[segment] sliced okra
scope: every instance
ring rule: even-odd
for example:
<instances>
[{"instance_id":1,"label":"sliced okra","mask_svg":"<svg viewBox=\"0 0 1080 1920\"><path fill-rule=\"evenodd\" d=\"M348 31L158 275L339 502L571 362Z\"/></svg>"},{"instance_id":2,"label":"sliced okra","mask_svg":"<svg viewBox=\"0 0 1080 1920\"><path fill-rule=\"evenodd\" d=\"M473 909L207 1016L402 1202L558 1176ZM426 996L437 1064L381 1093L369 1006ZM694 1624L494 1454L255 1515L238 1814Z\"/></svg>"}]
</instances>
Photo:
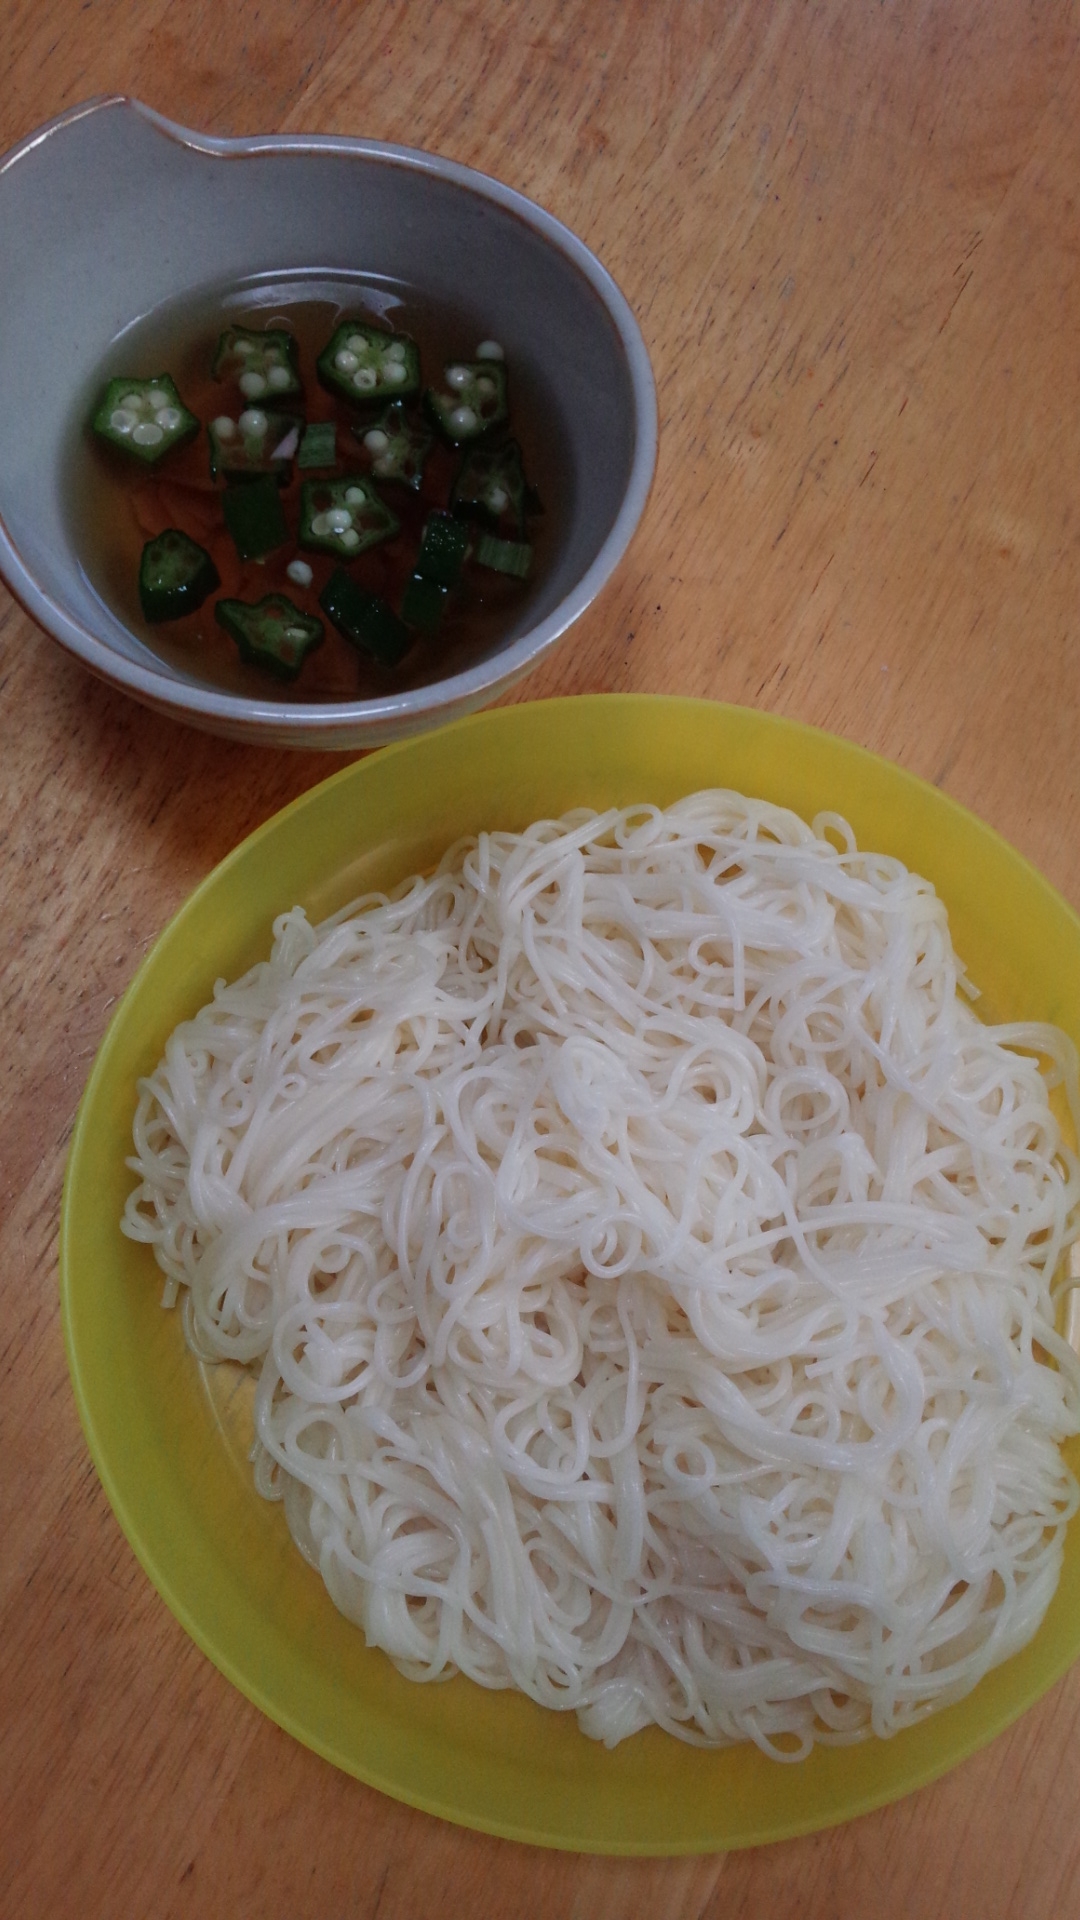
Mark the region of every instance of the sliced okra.
<instances>
[{"instance_id":1,"label":"sliced okra","mask_svg":"<svg viewBox=\"0 0 1080 1920\"><path fill-rule=\"evenodd\" d=\"M492 533L509 537L523 533L527 506L527 489L519 444L512 439L497 447L475 446L466 451L451 491L451 509L458 517L479 523Z\"/></svg>"},{"instance_id":2,"label":"sliced okra","mask_svg":"<svg viewBox=\"0 0 1080 1920\"><path fill-rule=\"evenodd\" d=\"M227 487L222 497L222 508L226 524L242 560L258 559L284 545L290 537L278 487L271 475L263 475L255 479Z\"/></svg>"},{"instance_id":3,"label":"sliced okra","mask_svg":"<svg viewBox=\"0 0 1080 1920\"><path fill-rule=\"evenodd\" d=\"M427 388L424 397L425 404L438 429L453 446L462 446L476 440L508 418L506 368L500 361L481 360L474 362L455 362L444 368L444 389Z\"/></svg>"},{"instance_id":4,"label":"sliced okra","mask_svg":"<svg viewBox=\"0 0 1080 1920\"><path fill-rule=\"evenodd\" d=\"M343 568L336 568L319 597L319 603L337 630L350 644L373 657L382 665L390 667L397 664L412 642L412 633L385 600L361 587Z\"/></svg>"},{"instance_id":5,"label":"sliced okra","mask_svg":"<svg viewBox=\"0 0 1080 1920\"><path fill-rule=\"evenodd\" d=\"M365 404L386 399L402 399L418 393L420 385L419 349L409 337L358 321L345 321L337 328L316 362L318 379L328 389L355 403Z\"/></svg>"},{"instance_id":6,"label":"sliced okra","mask_svg":"<svg viewBox=\"0 0 1080 1920\"><path fill-rule=\"evenodd\" d=\"M330 420L307 423L300 440L297 456L297 465L302 470L322 469L334 466L336 462L336 421Z\"/></svg>"},{"instance_id":7,"label":"sliced okra","mask_svg":"<svg viewBox=\"0 0 1080 1920\"><path fill-rule=\"evenodd\" d=\"M209 428L211 473L213 478L240 479L254 475L271 474L283 485L288 482L292 461L298 451L303 423L294 415L249 406L236 418L223 414L211 421Z\"/></svg>"},{"instance_id":8,"label":"sliced okra","mask_svg":"<svg viewBox=\"0 0 1080 1920\"><path fill-rule=\"evenodd\" d=\"M448 513L437 511L430 514L425 522L415 571L423 577L447 588L454 586L458 581L469 542L469 532L465 525Z\"/></svg>"},{"instance_id":9,"label":"sliced okra","mask_svg":"<svg viewBox=\"0 0 1080 1920\"><path fill-rule=\"evenodd\" d=\"M295 680L305 659L324 639L324 629L321 621L302 612L283 594L269 594L254 604L235 599L220 599L215 606L215 618L237 645L242 660L280 679Z\"/></svg>"},{"instance_id":10,"label":"sliced okra","mask_svg":"<svg viewBox=\"0 0 1080 1920\"><path fill-rule=\"evenodd\" d=\"M353 558L394 535L399 529L400 521L380 498L370 479L363 475L348 475L337 480L304 482L301 489L299 544L303 549L329 552L344 558Z\"/></svg>"},{"instance_id":11,"label":"sliced okra","mask_svg":"<svg viewBox=\"0 0 1080 1920\"><path fill-rule=\"evenodd\" d=\"M196 610L220 584L220 578L210 554L181 530L169 528L143 546L137 585L144 619L153 624L178 619Z\"/></svg>"},{"instance_id":12,"label":"sliced okra","mask_svg":"<svg viewBox=\"0 0 1080 1920\"><path fill-rule=\"evenodd\" d=\"M405 586L401 604L401 618L407 626L429 633L434 632L440 625L450 588L415 571Z\"/></svg>"},{"instance_id":13,"label":"sliced okra","mask_svg":"<svg viewBox=\"0 0 1080 1920\"><path fill-rule=\"evenodd\" d=\"M497 572L523 580L527 577L531 567L533 550L529 543L501 539L483 532L476 543L475 560L481 565Z\"/></svg>"},{"instance_id":14,"label":"sliced okra","mask_svg":"<svg viewBox=\"0 0 1080 1920\"><path fill-rule=\"evenodd\" d=\"M406 584L401 605L401 616L406 625L431 633L439 626L450 591L459 579L470 538L469 531L463 523L447 512L437 511L430 514L425 522L414 573Z\"/></svg>"},{"instance_id":15,"label":"sliced okra","mask_svg":"<svg viewBox=\"0 0 1080 1920\"><path fill-rule=\"evenodd\" d=\"M253 402L301 395L302 389L297 357L297 341L284 329L258 330L233 325L219 336L212 369L215 380L235 380L246 400Z\"/></svg>"},{"instance_id":16,"label":"sliced okra","mask_svg":"<svg viewBox=\"0 0 1080 1920\"><path fill-rule=\"evenodd\" d=\"M362 446L371 459L373 475L379 480L396 482L416 492L421 488L424 465L433 443L433 435L422 419L409 414L401 404L393 402L371 426L363 431L357 430Z\"/></svg>"},{"instance_id":17,"label":"sliced okra","mask_svg":"<svg viewBox=\"0 0 1080 1920\"><path fill-rule=\"evenodd\" d=\"M117 378L108 383L92 417L92 430L103 440L149 465L153 465L174 448L192 439L199 430L199 420L184 406L174 381L167 373L149 379Z\"/></svg>"}]
</instances>

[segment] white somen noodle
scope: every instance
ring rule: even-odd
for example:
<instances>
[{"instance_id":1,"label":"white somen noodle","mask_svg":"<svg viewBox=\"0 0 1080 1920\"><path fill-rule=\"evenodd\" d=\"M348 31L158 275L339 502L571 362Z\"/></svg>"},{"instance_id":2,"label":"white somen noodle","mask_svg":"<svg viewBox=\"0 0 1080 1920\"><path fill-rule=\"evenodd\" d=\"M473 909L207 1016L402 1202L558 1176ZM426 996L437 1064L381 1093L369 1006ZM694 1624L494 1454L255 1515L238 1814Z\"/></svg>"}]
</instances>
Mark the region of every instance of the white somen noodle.
<instances>
[{"instance_id":1,"label":"white somen noodle","mask_svg":"<svg viewBox=\"0 0 1080 1920\"><path fill-rule=\"evenodd\" d=\"M197 1353L257 1368L255 1474L343 1611L411 1677L517 1687L610 1744L651 1722L698 1743L750 1738L778 1757L905 1726L962 1694L1033 1635L1055 1588L1077 1489L1059 1447L1080 1425L1080 1366L1054 1326L1053 1284L1076 1228L1080 1181L1047 1097L1058 1080L1077 1109L1076 1060L1068 1039L1047 1026L984 1027L967 1002L941 901L895 859L858 852L848 826L714 791L670 807L584 813L455 845L434 874L360 901L315 929L298 908L276 921L272 955L177 1029L139 1098L126 1232L153 1245Z\"/></svg>"}]
</instances>

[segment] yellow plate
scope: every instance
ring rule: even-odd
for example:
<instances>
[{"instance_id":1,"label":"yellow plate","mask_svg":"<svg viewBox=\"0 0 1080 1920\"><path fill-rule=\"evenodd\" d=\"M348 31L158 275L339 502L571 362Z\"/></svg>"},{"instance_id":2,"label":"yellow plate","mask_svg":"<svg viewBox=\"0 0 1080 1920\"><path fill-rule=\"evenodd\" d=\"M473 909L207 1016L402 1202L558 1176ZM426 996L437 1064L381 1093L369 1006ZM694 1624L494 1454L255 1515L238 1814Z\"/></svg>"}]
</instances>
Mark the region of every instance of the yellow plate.
<instances>
[{"instance_id":1,"label":"yellow plate","mask_svg":"<svg viewBox=\"0 0 1080 1920\"><path fill-rule=\"evenodd\" d=\"M458 835L487 826L513 829L580 804L667 802L703 786L728 786L784 804L808 818L823 807L845 813L864 846L894 854L932 879L948 906L956 945L982 989L988 1016L1053 1020L1080 1042L1080 921L1031 866L993 832L934 789L852 745L773 716L676 698L598 696L500 709L384 750L336 775L258 830L197 889L145 961L110 1025L82 1103L68 1166L61 1243L61 1288L70 1366L88 1444L117 1517L149 1577L181 1623L223 1672L271 1718L334 1763L397 1798L465 1825L545 1845L632 1855L707 1851L780 1839L843 1820L928 1782L984 1744L1040 1696L1080 1652L1080 1526L1071 1529L1060 1587L1036 1641L980 1683L972 1697L891 1741L816 1752L799 1766L770 1763L752 1746L703 1753L649 1729L609 1753L580 1734L573 1718L461 1680L430 1688L407 1682L339 1615L289 1539L281 1510L255 1495L246 1458L246 1396L228 1369L199 1370L184 1347L178 1315L160 1311L160 1276L147 1251L119 1235L136 1077L155 1065L169 1031L208 999L216 976L234 977L268 951L272 916L299 901L317 919L359 892L428 865Z\"/></svg>"}]
</instances>

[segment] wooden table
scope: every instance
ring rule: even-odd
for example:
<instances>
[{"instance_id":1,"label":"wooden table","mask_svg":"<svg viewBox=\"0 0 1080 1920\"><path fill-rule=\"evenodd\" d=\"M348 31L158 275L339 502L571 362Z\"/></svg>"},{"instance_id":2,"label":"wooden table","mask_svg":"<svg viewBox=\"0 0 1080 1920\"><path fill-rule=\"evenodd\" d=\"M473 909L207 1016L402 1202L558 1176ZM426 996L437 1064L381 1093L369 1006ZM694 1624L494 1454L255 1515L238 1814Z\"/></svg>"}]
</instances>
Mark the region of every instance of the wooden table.
<instances>
[{"instance_id":1,"label":"wooden table","mask_svg":"<svg viewBox=\"0 0 1080 1920\"><path fill-rule=\"evenodd\" d=\"M630 554L600 602L516 697L601 689L677 690L776 709L852 737L931 779L989 819L1080 906L1080 681L1080 39L1077 6L990 0L885 7L716 0L265 0L234 5L8 0L0 148L89 94L126 90L188 124L218 132L332 130L427 146L494 173L553 209L597 250L639 313L658 379L662 444L655 491ZM57 1303L55 1237L64 1157L78 1098L113 1004L168 915L242 835L338 762L223 744L158 720L85 676L0 592L4 885L0 1309L0 1910L6 1916L225 1920L474 1914L478 1920L715 1920L768 1914L774 1920L1058 1920L1080 1909L1080 1669L997 1742L936 1786L838 1831L746 1854L671 1862L624 1862L541 1853L471 1834L402 1808L334 1771L268 1723L206 1662L157 1599L119 1532L86 1454L66 1374Z\"/></svg>"}]
</instances>

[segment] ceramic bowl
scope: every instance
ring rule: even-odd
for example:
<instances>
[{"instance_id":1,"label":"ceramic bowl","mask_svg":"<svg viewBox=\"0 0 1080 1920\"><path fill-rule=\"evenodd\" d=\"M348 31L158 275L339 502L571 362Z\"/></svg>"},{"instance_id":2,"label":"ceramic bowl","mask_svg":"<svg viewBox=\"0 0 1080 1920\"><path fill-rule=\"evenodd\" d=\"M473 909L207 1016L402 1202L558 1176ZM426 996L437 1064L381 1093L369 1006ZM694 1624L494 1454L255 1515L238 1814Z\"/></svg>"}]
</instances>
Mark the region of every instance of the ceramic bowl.
<instances>
[{"instance_id":1,"label":"ceramic bowl","mask_svg":"<svg viewBox=\"0 0 1080 1920\"><path fill-rule=\"evenodd\" d=\"M279 745L340 749L380 744L476 709L527 672L587 608L620 560L643 510L656 458L656 396L647 352L628 304L595 256L567 228L522 195L473 170L419 151L345 137L278 136L220 140L187 131L130 99L91 100L43 127L0 161L0 385L0 573L31 616L91 671L156 710L218 734ZM155 655L99 592L83 563L67 481L76 437L101 374L128 328L204 288L361 271L379 284L418 287L433 305L465 303L496 340L551 431L560 472L560 522L550 562L497 644L465 666L372 698L314 704L229 693Z\"/></svg>"}]
</instances>

